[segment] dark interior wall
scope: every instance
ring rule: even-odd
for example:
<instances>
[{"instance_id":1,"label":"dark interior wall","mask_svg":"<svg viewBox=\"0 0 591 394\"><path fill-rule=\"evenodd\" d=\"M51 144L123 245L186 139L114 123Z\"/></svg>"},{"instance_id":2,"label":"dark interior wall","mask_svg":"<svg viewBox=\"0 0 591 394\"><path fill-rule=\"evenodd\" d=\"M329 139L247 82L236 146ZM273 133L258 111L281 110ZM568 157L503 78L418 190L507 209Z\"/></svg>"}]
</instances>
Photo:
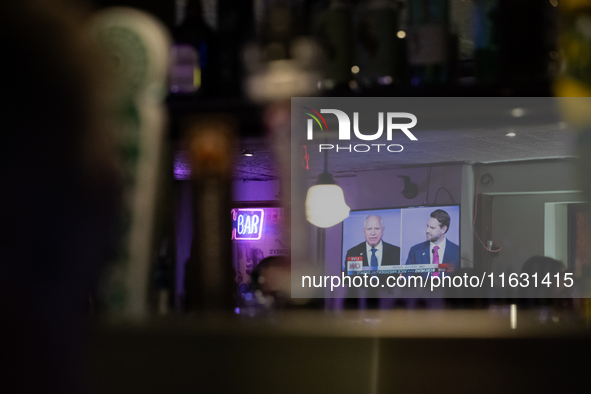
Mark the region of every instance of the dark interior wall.
<instances>
[{"instance_id":1,"label":"dark interior wall","mask_svg":"<svg viewBox=\"0 0 591 394\"><path fill-rule=\"evenodd\" d=\"M492 239L501 245L502 249L491 257L491 269L497 272L519 272L526 259L534 255L546 255L545 224L546 220L545 205L549 203L584 201L586 197L579 192L581 180L574 160L557 159L551 160L530 161L518 163L501 163L478 166L476 170L478 177L484 174L490 174L494 181L490 186L484 186L478 182L478 192L490 195L493 201L492 214Z\"/></svg>"},{"instance_id":2,"label":"dark interior wall","mask_svg":"<svg viewBox=\"0 0 591 394\"><path fill-rule=\"evenodd\" d=\"M556 202L576 202L584 200L582 193L541 193L537 194L509 194L493 196L493 223L492 232L493 238L502 245L502 249L492 257L491 269L495 272L520 272L523 264L528 258L537 255L545 255L545 223L547 219L545 213L545 204Z\"/></svg>"},{"instance_id":3,"label":"dark interior wall","mask_svg":"<svg viewBox=\"0 0 591 394\"><path fill-rule=\"evenodd\" d=\"M489 186L483 186L479 182L478 193L493 194L547 192L556 192L580 190L582 179L579 179L580 174L575 161L571 159L549 159L547 160L533 160L521 162L513 162L479 165L476 169L479 177L484 174L490 174L493 178L493 183Z\"/></svg>"},{"instance_id":4,"label":"dark interior wall","mask_svg":"<svg viewBox=\"0 0 591 394\"><path fill-rule=\"evenodd\" d=\"M428 205L447 205L460 203L462 182L462 165L435 165L421 167L392 169L388 170L357 172L354 185L342 178L344 184L342 185L347 203L353 210L360 209L372 209ZM404 180L399 176L408 176L412 182L418 186L418 193L415 198L407 199L401 194L404 187ZM444 187L449 193L442 189L437 195L437 191Z\"/></svg>"}]
</instances>

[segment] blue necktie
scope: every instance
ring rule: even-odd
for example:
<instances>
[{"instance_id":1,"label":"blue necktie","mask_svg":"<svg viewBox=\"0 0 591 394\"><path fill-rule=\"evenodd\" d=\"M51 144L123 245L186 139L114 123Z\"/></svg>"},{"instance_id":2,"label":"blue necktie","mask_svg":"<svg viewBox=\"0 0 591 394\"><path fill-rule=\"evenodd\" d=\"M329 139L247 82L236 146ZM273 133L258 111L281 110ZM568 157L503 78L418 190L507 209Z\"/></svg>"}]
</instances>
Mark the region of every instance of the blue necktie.
<instances>
[{"instance_id":1,"label":"blue necktie","mask_svg":"<svg viewBox=\"0 0 591 394\"><path fill-rule=\"evenodd\" d=\"M372 253L370 266L375 267L379 266L378 265L378 263L377 258L375 254L377 249L373 248L371 249Z\"/></svg>"}]
</instances>

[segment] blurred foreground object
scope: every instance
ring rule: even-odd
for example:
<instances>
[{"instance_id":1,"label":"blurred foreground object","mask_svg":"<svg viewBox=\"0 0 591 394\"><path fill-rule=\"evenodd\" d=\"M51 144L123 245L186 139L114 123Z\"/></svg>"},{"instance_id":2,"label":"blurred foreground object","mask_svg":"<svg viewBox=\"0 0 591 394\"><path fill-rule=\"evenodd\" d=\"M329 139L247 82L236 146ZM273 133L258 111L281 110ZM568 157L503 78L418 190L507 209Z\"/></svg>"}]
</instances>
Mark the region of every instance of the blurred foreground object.
<instances>
[{"instance_id":1,"label":"blurred foreground object","mask_svg":"<svg viewBox=\"0 0 591 394\"><path fill-rule=\"evenodd\" d=\"M561 62L560 75L555 86L557 96L566 97L586 97L591 95L591 0L564 0L559 2L561 21L561 30L559 36L559 54Z\"/></svg>"},{"instance_id":2,"label":"blurred foreground object","mask_svg":"<svg viewBox=\"0 0 591 394\"><path fill-rule=\"evenodd\" d=\"M202 316L201 320L185 319L129 325L120 323L97 326L93 349L96 378L93 387L96 393L122 394L135 393L256 393L261 394L348 393L427 393L455 391L486 394L509 393L585 392L588 365L583 362L564 362L572 359L574 353L588 354L591 350L588 332L582 325L564 322L550 326L540 322L538 314L517 311L518 326L512 330L510 314L499 311L398 311L328 312L273 313L268 319L257 319ZM425 360L462 366L462 373L442 373L435 377L425 373ZM252 368L244 368L254 364L262 373L253 373ZM354 369L354 373L342 373L349 369Z\"/></svg>"},{"instance_id":3,"label":"blurred foreground object","mask_svg":"<svg viewBox=\"0 0 591 394\"><path fill-rule=\"evenodd\" d=\"M3 59L0 66L4 80L0 93L1 103L0 179L3 189L0 212L0 310L2 316L0 364L3 368L0 393L78 393L82 391L82 352L85 335L83 319L88 311L89 294L110 251L118 196L118 177L112 143L107 126L108 112L101 94L106 81L101 73L101 60L85 26L89 15L73 7L71 2L26 0L0 3L0 34L3 44Z\"/></svg>"},{"instance_id":4,"label":"blurred foreground object","mask_svg":"<svg viewBox=\"0 0 591 394\"><path fill-rule=\"evenodd\" d=\"M234 127L226 121L211 116L204 118L187 120L186 131L186 143L191 162L193 182L193 236L190 258L185 269L185 298L187 311L206 310L233 311L235 287L231 256L231 219L230 212L231 186L235 137Z\"/></svg>"},{"instance_id":5,"label":"blurred foreground object","mask_svg":"<svg viewBox=\"0 0 591 394\"><path fill-rule=\"evenodd\" d=\"M115 79L110 98L116 117L113 126L117 135L124 179L124 205L118 237L120 244L117 258L108 277L105 292L105 306L108 311L138 317L147 314L148 284L152 254L155 209L163 149L164 127L166 120L166 114L162 103L165 97L169 48L171 42L166 29L160 22L144 12L130 8L114 7L99 12L93 18L92 29L97 42L103 47L111 63L111 69Z\"/></svg>"},{"instance_id":6,"label":"blurred foreground object","mask_svg":"<svg viewBox=\"0 0 591 394\"><path fill-rule=\"evenodd\" d=\"M296 24L294 15L305 15L304 1L298 4L275 0L267 2L263 8L263 17L257 30L261 32L257 41L245 46L243 53L244 64L246 73L244 92L250 100L265 106L263 118L268 143L273 149L277 163L280 182L279 198L283 209L282 228L287 253L291 253L292 229L291 204L292 191L291 164L291 117L290 98L300 96L313 96L318 94L321 86L322 74L321 70L325 59L321 45L305 30L305 24ZM306 244L297 239L296 243L301 246ZM297 217L295 227L301 224Z\"/></svg>"},{"instance_id":7,"label":"blurred foreground object","mask_svg":"<svg viewBox=\"0 0 591 394\"><path fill-rule=\"evenodd\" d=\"M254 298L261 304L269 308L271 307L280 308L289 304L291 296L291 267L288 256L271 256L262 260L253 271L251 275L251 287L254 294Z\"/></svg>"},{"instance_id":8,"label":"blurred foreground object","mask_svg":"<svg viewBox=\"0 0 591 394\"><path fill-rule=\"evenodd\" d=\"M573 99L562 99L558 101L565 120L577 131L586 134L585 130L591 127L591 112L588 110L591 104L591 0L565 0L560 2L561 28L559 36L560 73L555 83L554 88L556 96Z\"/></svg>"},{"instance_id":9,"label":"blurred foreground object","mask_svg":"<svg viewBox=\"0 0 591 394\"><path fill-rule=\"evenodd\" d=\"M564 0L559 3L561 19L559 38L560 74L554 86L555 94L561 98L558 102L564 119L576 133L576 147L578 156L580 184L587 197L587 200L591 200L591 181L589 177L591 173L591 110L591 71L591 0ZM586 293L591 289L591 278L588 273L582 276L580 280L582 287ZM583 311L586 315L587 319L591 318L590 309L583 307ZM589 305L588 300L582 304Z\"/></svg>"}]
</instances>

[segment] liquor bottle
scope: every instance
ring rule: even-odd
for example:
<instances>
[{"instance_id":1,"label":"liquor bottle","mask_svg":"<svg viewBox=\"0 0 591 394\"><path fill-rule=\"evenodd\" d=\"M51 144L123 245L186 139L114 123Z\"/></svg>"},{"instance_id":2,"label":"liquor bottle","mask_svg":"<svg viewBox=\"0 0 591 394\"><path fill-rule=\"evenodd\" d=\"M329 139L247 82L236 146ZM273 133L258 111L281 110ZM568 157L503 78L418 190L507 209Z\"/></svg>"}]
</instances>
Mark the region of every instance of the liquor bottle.
<instances>
[{"instance_id":1,"label":"liquor bottle","mask_svg":"<svg viewBox=\"0 0 591 394\"><path fill-rule=\"evenodd\" d=\"M315 30L323 47L325 60L323 88L330 89L340 87L348 87L352 79L352 70L354 58L354 31L352 9L348 1L344 0L331 0L330 4L319 19L318 24Z\"/></svg>"},{"instance_id":2,"label":"liquor bottle","mask_svg":"<svg viewBox=\"0 0 591 394\"><path fill-rule=\"evenodd\" d=\"M509 93L517 88L525 88L528 94L542 94L556 68L555 60L557 56L555 48L557 17L556 2L542 2L535 0L476 0L474 4L474 37L476 82L482 85L499 85ZM528 18L524 24L524 16Z\"/></svg>"},{"instance_id":3,"label":"liquor bottle","mask_svg":"<svg viewBox=\"0 0 591 394\"><path fill-rule=\"evenodd\" d=\"M473 4L473 31L474 49L475 75L476 83L482 85L489 85L498 83L499 77L499 32L498 30L500 26L499 21L500 16L498 0L476 0Z\"/></svg>"},{"instance_id":4,"label":"liquor bottle","mask_svg":"<svg viewBox=\"0 0 591 394\"><path fill-rule=\"evenodd\" d=\"M175 43L171 49L170 92L174 94L192 94L199 91L201 96L211 97L216 94L216 83L219 77L218 73L215 34L209 25L204 21L202 5L200 0L187 0L186 3L177 2L176 6L179 23L173 30L173 34Z\"/></svg>"},{"instance_id":5,"label":"liquor bottle","mask_svg":"<svg viewBox=\"0 0 591 394\"><path fill-rule=\"evenodd\" d=\"M297 5L295 1L289 0L272 0L255 9L257 38L246 45L243 52L243 57L246 74L244 81L245 92L248 98L255 102L268 104L272 102L288 100L292 97L308 96L315 95L318 91L318 82L322 79L318 72L321 55L321 50L315 40L305 35L307 31L306 22L300 26L296 26L294 15L302 15L309 2Z\"/></svg>"},{"instance_id":6,"label":"liquor bottle","mask_svg":"<svg viewBox=\"0 0 591 394\"><path fill-rule=\"evenodd\" d=\"M242 67L241 56L243 46L254 37L254 12L252 0L225 0L218 2L218 28L216 42L218 47L217 51L219 58L218 65L219 69L218 74L219 82L218 80L217 94L221 97L240 97L242 94L243 78L244 72Z\"/></svg>"},{"instance_id":7,"label":"liquor bottle","mask_svg":"<svg viewBox=\"0 0 591 394\"><path fill-rule=\"evenodd\" d=\"M416 86L443 84L450 82L451 74L451 63L454 59L450 55L451 50L449 28L449 0L414 0L408 2L409 10L409 25L408 44L411 85Z\"/></svg>"},{"instance_id":8,"label":"liquor bottle","mask_svg":"<svg viewBox=\"0 0 591 394\"><path fill-rule=\"evenodd\" d=\"M171 250L169 238L164 238L161 243L159 249L153 268L153 276L151 285L152 287L154 302L158 315L166 315L170 311L172 303L172 294L174 294L174 277L173 279L174 267L173 260L171 254Z\"/></svg>"},{"instance_id":9,"label":"liquor bottle","mask_svg":"<svg viewBox=\"0 0 591 394\"><path fill-rule=\"evenodd\" d=\"M356 73L364 86L383 85L400 85L406 82L405 73L406 67L405 44L404 40L406 33L400 30L401 3L393 0L372 0L358 22L356 32L358 47L357 45L355 68L352 72Z\"/></svg>"},{"instance_id":10,"label":"liquor bottle","mask_svg":"<svg viewBox=\"0 0 591 394\"><path fill-rule=\"evenodd\" d=\"M293 59L294 55L291 46L293 41L297 35L301 35L306 26L304 22L300 28L296 23L295 15L302 13L301 8L296 7L293 1L289 0L272 0L267 2L265 7L260 12L262 17L257 28L259 32L257 39L262 49L262 60L268 62Z\"/></svg>"},{"instance_id":11,"label":"liquor bottle","mask_svg":"<svg viewBox=\"0 0 591 394\"><path fill-rule=\"evenodd\" d=\"M499 74L502 83L507 86L523 85L538 89L540 85L548 87L549 77L548 66L550 62L550 53L555 49L557 8L552 5L552 1L524 0L498 0L500 17L498 31L500 47L499 58ZM524 22L524 16L527 16L527 23Z\"/></svg>"}]
</instances>

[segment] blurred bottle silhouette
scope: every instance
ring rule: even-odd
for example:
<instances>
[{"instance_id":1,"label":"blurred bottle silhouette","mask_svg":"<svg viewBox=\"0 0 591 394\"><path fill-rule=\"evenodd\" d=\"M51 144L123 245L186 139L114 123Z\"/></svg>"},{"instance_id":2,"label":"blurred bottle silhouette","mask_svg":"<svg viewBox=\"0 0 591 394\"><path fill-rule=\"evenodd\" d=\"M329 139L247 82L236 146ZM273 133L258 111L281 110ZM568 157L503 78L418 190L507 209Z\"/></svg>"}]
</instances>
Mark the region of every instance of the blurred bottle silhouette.
<instances>
[{"instance_id":1,"label":"blurred bottle silhouette","mask_svg":"<svg viewBox=\"0 0 591 394\"><path fill-rule=\"evenodd\" d=\"M500 58L500 74L505 85L539 85L546 89L550 80L551 73L549 67L553 62L551 57L556 45L556 29L558 14L556 2L550 1L522 0L521 1L501 0L499 10L501 17L499 30L499 39L501 47ZM527 18L528 23L524 23L524 14Z\"/></svg>"},{"instance_id":2,"label":"blurred bottle silhouette","mask_svg":"<svg viewBox=\"0 0 591 394\"><path fill-rule=\"evenodd\" d=\"M407 68L405 31L400 30L400 22L402 3L391 0L372 0L362 12L356 28L356 37L358 44L356 54L356 60L353 72L361 83L362 87L382 86L395 85L399 86L408 82L406 72Z\"/></svg>"},{"instance_id":3,"label":"blurred bottle silhouette","mask_svg":"<svg viewBox=\"0 0 591 394\"><path fill-rule=\"evenodd\" d=\"M212 96L216 94L216 84L219 80L218 55L214 31L204 22L201 0L188 0L185 2L177 2L176 6L180 21L177 21L178 25L174 28L173 33L175 44L171 49L170 88L170 93L189 94L199 91L202 96Z\"/></svg>"},{"instance_id":4,"label":"blurred bottle silhouette","mask_svg":"<svg viewBox=\"0 0 591 394\"><path fill-rule=\"evenodd\" d=\"M549 1L542 2L534 0L477 0L474 4L473 18L476 82L480 85L499 85L506 90L505 94L511 94L515 87L525 86L543 93L547 88L549 79L556 73L556 54L555 49L557 18L557 2ZM528 23L523 23L525 17Z\"/></svg>"},{"instance_id":5,"label":"blurred bottle silhouette","mask_svg":"<svg viewBox=\"0 0 591 394\"><path fill-rule=\"evenodd\" d=\"M417 0L408 2L409 10L409 25L408 44L411 85L416 86L447 84L450 80L452 71L450 63L456 60L450 58L451 43L449 13L449 0Z\"/></svg>"},{"instance_id":6,"label":"blurred bottle silhouette","mask_svg":"<svg viewBox=\"0 0 591 394\"><path fill-rule=\"evenodd\" d=\"M307 96L314 95L318 90L317 85L320 80L318 69L321 62L321 52L317 43L311 37L306 35L305 22L301 28L296 22L293 16L303 13L304 8L296 7L294 2L283 0L273 0L256 9L257 21L255 28L257 32L256 39L248 43L244 48L242 56L246 73L244 83L244 88L247 98L260 104L266 104L276 101L286 100L294 96Z\"/></svg>"},{"instance_id":7,"label":"blurred bottle silhouette","mask_svg":"<svg viewBox=\"0 0 591 394\"><path fill-rule=\"evenodd\" d=\"M331 0L329 5L324 11L319 19L315 30L324 51L324 73L322 87L326 89L343 88L347 90L352 79L352 70L355 55L354 46L354 30L352 8L348 0Z\"/></svg>"},{"instance_id":8,"label":"blurred bottle silhouette","mask_svg":"<svg viewBox=\"0 0 591 394\"><path fill-rule=\"evenodd\" d=\"M498 83L499 79L499 31L500 25L499 21L500 15L498 0L474 0L473 19L474 54L476 83L483 85L490 85Z\"/></svg>"},{"instance_id":9,"label":"blurred bottle silhouette","mask_svg":"<svg viewBox=\"0 0 591 394\"><path fill-rule=\"evenodd\" d=\"M270 61L286 59L290 57L289 49L291 41L294 37L295 31L294 10L291 2L284 0L273 0L268 2L263 10L263 19L261 23L259 40L264 49L264 60Z\"/></svg>"},{"instance_id":10,"label":"blurred bottle silhouette","mask_svg":"<svg viewBox=\"0 0 591 394\"><path fill-rule=\"evenodd\" d=\"M254 13L252 0L225 0L223 1L218 1L218 30L216 43L217 47L212 49L219 55L218 65L219 69L218 91L217 95L222 97L233 98L242 97L243 79L244 73L241 56L242 50L246 42L251 41L254 37Z\"/></svg>"},{"instance_id":11,"label":"blurred bottle silhouette","mask_svg":"<svg viewBox=\"0 0 591 394\"><path fill-rule=\"evenodd\" d=\"M230 313L234 309L236 287L232 270L231 248L231 213L230 202L232 194L231 187L235 138L235 128L226 114L222 116L202 115L194 119L188 119L185 128L185 143L191 160L193 189L193 236L190 257L185 269L185 290L186 310L190 312L201 311L214 311Z\"/></svg>"},{"instance_id":12,"label":"blurred bottle silhouette","mask_svg":"<svg viewBox=\"0 0 591 394\"><path fill-rule=\"evenodd\" d=\"M162 240L154 265L152 284L151 285L154 291L155 304L159 315L165 315L169 313L172 305L172 295L174 292L174 267L172 255L172 249L168 237Z\"/></svg>"}]
</instances>

